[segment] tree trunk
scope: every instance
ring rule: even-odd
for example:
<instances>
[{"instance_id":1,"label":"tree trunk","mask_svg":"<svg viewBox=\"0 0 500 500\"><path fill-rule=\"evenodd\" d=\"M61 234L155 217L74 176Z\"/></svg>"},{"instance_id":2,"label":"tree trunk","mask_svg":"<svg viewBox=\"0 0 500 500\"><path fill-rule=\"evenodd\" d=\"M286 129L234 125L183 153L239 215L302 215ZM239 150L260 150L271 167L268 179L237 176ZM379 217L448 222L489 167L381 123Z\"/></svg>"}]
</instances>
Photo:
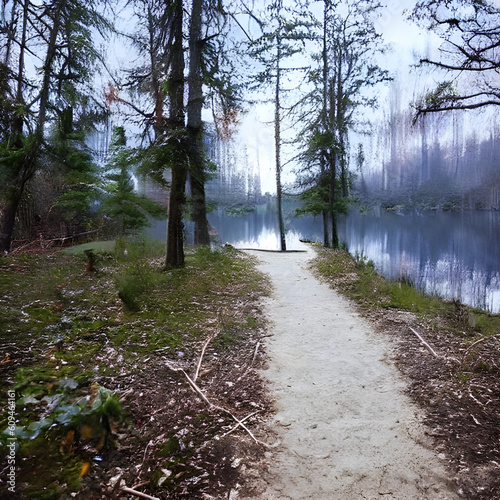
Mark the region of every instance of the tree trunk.
<instances>
[{"instance_id":1,"label":"tree trunk","mask_svg":"<svg viewBox=\"0 0 500 500\"><path fill-rule=\"evenodd\" d=\"M323 131L325 132L329 129L328 124L328 75L329 71L327 47L327 22L329 2L325 0L324 4L323 19L323 32L322 43L323 41L322 56L323 67L322 70L323 75L322 112L322 123ZM323 235L324 247L329 248L328 214L327 210L322 210L323 226ZM322 151L321 159L320 160L321 164L320 168L321 182L323 182L326 175L325 160L326 151ZM323 200L321 201L328 202L328 200Z\"/></svg>"},{"instance_id":2,"label":"tree trunk","mask_svg":"<svg viewBox=\"0 0 500 500\"><path fill-rule=\"evenodd\" d=\"M276 40L277 48L276 77L275 100L275 151L276 173L277 204L280 238L280 251L286 251L286 242L285 229L282 210L282 197L281 174L281 160L280 155L281 143L280 122L281 118L280 113L280 79L281 75L280 70L281 46L281 20L279 20L280 26ZM278 19L280 15L280 10L278 10Z\"/></svg>"},{"instance_id":3,"label":"tree trunk","mask_svg":"<svg viewBox=\"0 0 500 500\"><path fill-rule=\"evenodd\" d=\"M8 197L3 204L2 217L2 223L0 235L0 253L6 253L10 251L13 232L14 231L16 214L22 195L22 190L14 189L9 192Z\"/></svg>"},{"instance_id":4,"label":"tree trunk","mask_svg":"<svg viewBox=\"0 0 500 500\"><path fill-rule=\"evenodd\" d=\"M183 11L182 0L175 0L174 10L172 22L173 38L170 80L169 85L170 108L169 123L171 136L174 136L172 140L172 148L176 150L175 159L171 166L172 177L168 213L167 228L166 267L178 267L184 265L184 232L182 214L185 201L186 161L177 139L186 140L182 137L184 129L184 59L182 42L183 38L182 28L183 20Z\"/></svg>"},{"instance_id":5,"label":"tree trunk","mask_svg":"<svg viewBox=\"0 0 500 500\"><path fill-rule=\"evenodd\" d=\"M24 153L20 159L11 178L7 183L11 185L6 189L7 193L5 206L0 223L0 252L6 252L10 251L11 244L17 210L26 184L34 176L43 138L43 132L46 120L46 115L50 92L50 82L52 75L53 61L56 55L56 44L61 22L62 12L66 4L64 0L58 3L54 11L53 24L51 28L43 70L44 68L40 96L40 102L35 131L32 136L26 141ZM22 122L15 122L13 128L14 142L18 142L22 133ZM22 100L21 91L22 80L19 76L16 98ZM18 71L20 76L24 71L24 61L20 58ZM26 15L23 21L23 31L25 28ZM23 57L24 50L21 50L19 58ZM21 39L25 40L24 32ZM24 49L25 41L22 45Z\"/></svg>"},{"instance_id":6,"label":"tree trunk","mask_svg":"<svg viewBox=\"0 0 500 500\"><path fill-rule=\"evenodd\" d=\"M339 247L339 242L337 224L337 215L334 211L333 213L332 211L331 216L332 239L332 248L334 249L338 249Z\"/></svg>"},{"instance_id":7,"label":"tree trunk","mask_svg":"<svg viewBox=\"0 0 500 500\"><path fill-rule=\"evenodd\" d=\"M184 228L182 216L183 208L185 201L186 168L182 165L174 165L172 168L172 176L168 211L167 230L166 267L179 267L183 266L185 262L184 251Z\"/></svg>"},{"instance_id":8,"label":"tree trunk","mask_svg":"<svg viewBox=\"0 0 500 500\"><path fill-rule=\"evenodd\" d=\"M337 103L336 120L336 124L338 131L338 163L340 167L341 185L341 193L344 198L348 196L347 177L346 152L346 140L345 119L344 92L342 80L342 61L341 52L339 51L338 59L337 78L337 86L336 99Z\"/></svg>"},{"instance_id":9,"label":"tree trunk","mask_svg":"<svg viewBox=\"0 0 500 500\"><path fill-rule=\"evenodd\" d=\"M324 210L322 211L323 231L323 235L324 247L327 248L329 247L329 242L328 221L328 212Z\"/></svg>"},{"instance_id":10,"label":"tree trunk","mask_svg":"<svg viewBox=\"0 0 500 500\"><path fill-rule=\"evenodd\" d=\"M202 122L203 93L202 86L202 48L201 33L203 0L193 0L190 26L189 43L189 51L190 55L188 84L189 88L189 93L187 109L188 118L187 125L192 147L196 148L195 153L191 156L189 165L193 215L195 227L194 232L194 245L210 245L207 216L205 190L205 184L206 178L204 168L204 162Z\"/></svg>"}]
</instances>

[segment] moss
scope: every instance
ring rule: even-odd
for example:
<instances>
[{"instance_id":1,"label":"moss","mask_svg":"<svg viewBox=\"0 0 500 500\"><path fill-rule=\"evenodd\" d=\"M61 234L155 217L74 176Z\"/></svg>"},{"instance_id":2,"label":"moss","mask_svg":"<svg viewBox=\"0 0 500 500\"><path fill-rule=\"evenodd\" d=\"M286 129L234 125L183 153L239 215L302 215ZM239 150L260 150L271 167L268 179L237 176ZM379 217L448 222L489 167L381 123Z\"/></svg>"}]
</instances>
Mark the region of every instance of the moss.
<instances>
[{"instance_id":1,"label":"moss","mask_svg":"<svg viewBox=\"0 0 500 500\"><path fill-rule=\"evenodd\" d=\"M233 347L249 329L257 326L259 319L238 300L242 293L266 294L261 276L252 271L252 262L230 246L213 252L203 247L188 254L185 269L162 270L164 244L152 245L144 241L125 241L120 254L108 255L97 263L98 273L86 274L83 258L64 254L8 257L0 262L0 290L9 300L0 306L0 322L6 326L8 342L15 336L15 348L21 353L15 363L3 365L17 398L16 415L23 462L22 483L27 498L61 498L81 488L81 466L87 458L83 447L66 445L69 431L79 432L79 425L92 427L104 417L116 420L124 418L117 396L110 395L94 408L95 415L89 415L88 401L96 397L94 381L116 383L118 374L127 373L132 375L140 356L182 350L187 356L198 351L200 342L206 339L208 330L222 329L220 336L213 344L225 348ZM119 299L116 285L119 276L132 276L143 283L139 294L140 310L130 311ZM182 450L176 453L171 465L175 471L189 475ZM0 434L7 426L6 416L0 423ZM0 396L3 404L7 397L5 391ZM91 440L92 433L84 433Z\"/></svg>"}]
</instances>

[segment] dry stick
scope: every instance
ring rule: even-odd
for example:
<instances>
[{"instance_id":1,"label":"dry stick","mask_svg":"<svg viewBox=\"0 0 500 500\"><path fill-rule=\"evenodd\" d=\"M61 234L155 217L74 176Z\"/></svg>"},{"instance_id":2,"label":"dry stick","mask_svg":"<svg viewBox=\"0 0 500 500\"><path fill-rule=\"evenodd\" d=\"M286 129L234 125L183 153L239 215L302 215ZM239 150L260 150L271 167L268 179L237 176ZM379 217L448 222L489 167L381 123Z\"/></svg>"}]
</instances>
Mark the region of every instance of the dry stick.
<instances>
[{"instance_id":1,"label":"dry stick","mask_svg":"<svg viewBox=\"0 0 500 500\"><path fill-rule=\"evenodd\" d=\"M150 445L151 443L152 445L152 441L150 440L147 444L144 452L143 459L141 466L141 470L144 464L146 456L147 450Z\"/></svg>"},{"instance_id":2,"label":"dry stick","mask_svg":"<svg viewBox=\"0 0 500 500\"><path fill-rule=\"evenodd\" d=\"M494 338L498 336L498 334L495 335L482 337L482 338L476 341L468 347L464 353L463 358L465 361L465 357L472 348L476 345L486 340L488 340Z\"/></svg>"},{"instance_id":3,"label":"dry stick","mask_svg":"<svg viewBox=\"0 0 500 500\"><path fill-rule=\"evenodd\" d=\"M193 380L191 379L185 371L181 369L180 371L182 371L188 380L190 384L195 390L204 400L210 407L217 409L226 413L232 417L241 427L247 431L247 432L257 444L259 441L245 425L236 417L230 412L224 408L214 404L210 402Z\"/></svg>"},{"instance_id":4,"label":"dry stick","mask_svg":"<svg viewBox=\"0 0 500 500\"><path fill-rule=\"evenodd\" d=\"M411 327L409 327L410 329L429 350L435 357L439 359L441 358L432 348L421 336L418 332Z\"/></svg>"},{"instance_id":5,"label":"dry stick","mask_svg":"<svg viewBox=\"0 0 500 500\"><path fill-rule=\"evenodd\" d=\"M238 381L239 381L246 375L253 365L255 361L257 355L258 349L260 345L260 340L256 345L253 357L251 362L247 367L243 373L237 380Z\"/></svg>"},{"instance_id":6,"label":"dry stick","mask_svg":"<svg viewBox=\"0 0 500 500\"><path fill-rule=\"evenodd\" d=\"M208 345L211 341L214 338L218 335L219 331L217 331L217 332L208 338L203 347L202 350L197 368L194 376L193 381L196 381L198 377L199 371L201 367L202 362L205 351Z\"/></svg>"},{"instance_id":7,"label":"dry stick","mask_svg":"<svg viewBox=\"0 0 500 500\"><path fill-rule=\"evenodd\" d=\"M252 361L249 368L251 368L253 365L255 361L260 344L260 340L258 343L257 341L256 347L254 353L254 357L253 355Z\"/></svg>"},{"instance_id":8,"label":"dry stick","mask_svg":"<svg viewBox=\"0 0 500 500\"><path fill-rule=\"evenodd\" d=\"M221 436L224 437L225 437L237 429L240 425L240 423L237 424L231 429L223 435ZM253 412L242 419L241 418L241 422L243 422L245 421L257 413L258 413L257 411L255 412Z\"/></svg>"},{"instance_id":9,"label":"dry stick","mask_svg":"<svg viewBox=\"0 0 500 500\"><path fill-rule=\"evenodd\" d=\"M161 500L157 497L154 497L125 486L121 487L122 491L123 491L134 495L140 497L150 500Z\"/></svg>"},{"instance_id":10,"label":"dry stick","mask_svg":"<svg viewBox=\"0 0 500 500\"><path fill-rule=\"evenodd\" d=\"M205 395L193 380L189 376L183 369L173 367L166 362L166 366L172 370L178 372L182 372L186 377L188 381L192 387L202 398L210 407L226 413L234 419L250 436L257 444L260 444L266 447L274 447L274 445L270 445L257 439L250 430L246 427L242 421L241 421L228 410L220 406L216 405L209 401Z\"/></svg>"},{"instance_id":11,"label":"dry stick","mask_svg":"<svg viewBox=\"0 0 500 500\"><path fill-rule=\"evenodd\" d=\"M475 402L481 406L484 406L484 404L479 401L472 393L469 387L469 395Z\"/></svg>"}]
</instances>

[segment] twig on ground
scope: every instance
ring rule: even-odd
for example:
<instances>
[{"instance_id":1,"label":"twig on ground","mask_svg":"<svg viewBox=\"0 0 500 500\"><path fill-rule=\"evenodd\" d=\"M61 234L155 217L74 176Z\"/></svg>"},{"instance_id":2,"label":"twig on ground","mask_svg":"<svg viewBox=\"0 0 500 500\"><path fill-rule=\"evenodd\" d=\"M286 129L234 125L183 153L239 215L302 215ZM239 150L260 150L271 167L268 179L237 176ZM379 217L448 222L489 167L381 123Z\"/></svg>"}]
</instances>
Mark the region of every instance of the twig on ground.
<instances>
[{"instance_id":1,"label":"twig on ground","mask_svg":"<svg viewBox=\"0 0 500 500\"><path fill-rule=\"evenodd\" d=\"M484 406L484 404L479 401L472 393L469 387L469 395L471 398L473 400L478 404L481 406Z\"/></svg>"},{"instance_id":2,"label":"twig on ground","mask_svg":"<svg viewBox=\"0 0 500 500\"><path fill-rule=\"evenodd\" d=\"M224 434L223 433L222 437L225 437L237 429L240 425L240 423L238 423L232 428ZM242 419L241 420L240 422L243 422L247 420L259 412L255 411L257 412L253 412Z\"/></svg>"},{"instance_id":3,"label":"twig on ground","mask_svg":"<svg viewBox=\"0 0 500 500\"><path fill-rule=\"evenodd\" d=\"M465 351L462 358L462 364L465 360L465 358L469 352L473 347L486 340L489 340L497 337L500 335L494 335L490 336L485 336L471 344Z\"/></svg>"},{"instance_id":4,"label":"twig on ground","mask_svg":"<svg viewBox=\"0 0 500 500\"><path fill-rule=\"evenodd\" d=\"M471 414L471 416L474 421L477 425L482 426L482 425L475 417L475 416Z\"/></svg>"},{"instance_id":5,"label":"twig on ground","mask_svg":"<svg viewBox=\"0 0 500 500\"><path fill-rule=\"evenodd\" d=\"M157 497L154 497L125 486L121 488L124 492L132 494L136 496L150 500L161 500Z\"/></svg>"},{"instance_id":6,"label":"twig on ground","mask_svg":"<svg viewBox=\"0 0 500 500\"><path fill-rule=\"evenodd\" d=\"M248 372L252 367L255 361L260 344L260 340L259 342L257 342L254 353L251 363L247 366L244 372L240 376L237 380L238 381L240 381Z\"/></svg>"},{"instance_id":7,"label":"twig on ground","mask_svg":"<svg viewBox=\"0 0 500 500\"><path fill-rule=\"evenodd\" d=\"M257 341L256 347L254 353L254 357L253 355L252 361L250 365L250 369L252 367L255 361L260 344L260 340L258 343Z\"/></svg>"},{"instance_id":8,"label":"twig on ground","mask_svg":"<svg viewBox=\"0 0 500 500\"><path fill-rule=\"evenodd\" d=\"M182 372L185 376L192 387L202 398L210 407L226 413L238 423L238 425L242 427L256 443L270 448L274 447L276 445L270 445L262 441L258 440L248 428L244 424L244 423L235 416L228 410L220 406L213 404L206 396L201 390L198 386L189 376L184 370L180 368L176 368L167 363L166 362L166 366L170 369L177 372Z\"/></svg>"},{"instance_id":9,"label":"twig on ground","mask_svg":"<svg viewBox=\"0 0 500 500\"><path fill-rule=\"evenodd\" d=\"M153 444L152 440L150 440L147 444L145 448L144 454L143 456L143 460L141 466L141 470L146 458L146 454L149 446Z\"/></svg>"},{"instance_id":10,"label":"twig on ground","mask_svg":"<svg viewBox=\"0 0 500 500\"><path fill-rule=\"evenodd\" d=\"M418 332L411 327L409 327L412 332L417 336L424 346L428 348L428 349L436 358L441 359L441 355L440 357L434 350L422 337Z\"/></svg>"},{"instance_id":11,"label":"twig on ground","mask_svg":"<svg viewBox=\"0 0 500 500\"><path fill-rule=\"evenodd\" d=\"M194 383L197 380L205 351L209 343L218 335L219 331L220 330L218 330L206 340L201 352L200 357L196 371L194 376L193 379Z\"/></svg>"}]
</instances>

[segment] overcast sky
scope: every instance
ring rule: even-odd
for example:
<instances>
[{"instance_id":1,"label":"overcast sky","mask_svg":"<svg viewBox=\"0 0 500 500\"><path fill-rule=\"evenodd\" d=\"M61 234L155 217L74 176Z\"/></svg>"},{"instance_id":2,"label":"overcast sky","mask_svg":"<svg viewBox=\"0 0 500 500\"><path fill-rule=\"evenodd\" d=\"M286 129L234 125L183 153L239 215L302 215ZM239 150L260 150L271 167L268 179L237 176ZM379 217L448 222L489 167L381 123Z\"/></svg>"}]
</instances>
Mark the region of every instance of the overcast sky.
<instances>
[{"instance_id":1,"label":"overcast sky","mask_svg":"<svg viewBox=\"0 0 500 500\"><path fill-rule=\"evenodd\" d=\"M382 34L386 43L390 45L391 50L380 59L380 65L384 68L390 70L394 77L400 79L400 87L404 93L402 101L408 103L414 97L415 85L421 85L416 73L411 73L411 66L423 55L429 51L436 51L441 41L437 36L422 29L407 19L408 12L412 10L417 0L382 0L383 7L380 15L375 24L377 31ZM245 117L241 127L240 138L246 144L250 161L260 164L262 188L262 192L275 192L276 188L275 181L274 134L273 125L262 123L273 121L273 110L271 105L265 106L253 106ZM380 98L379 107L383 107L387 99L388 89L382 86L378 91ZM294 177L291 171L291 167L285 167L283 174L284 182L293 182ZM323 2L316 2L311 8L321 19Z\"/></svg>"}]
</instances>

